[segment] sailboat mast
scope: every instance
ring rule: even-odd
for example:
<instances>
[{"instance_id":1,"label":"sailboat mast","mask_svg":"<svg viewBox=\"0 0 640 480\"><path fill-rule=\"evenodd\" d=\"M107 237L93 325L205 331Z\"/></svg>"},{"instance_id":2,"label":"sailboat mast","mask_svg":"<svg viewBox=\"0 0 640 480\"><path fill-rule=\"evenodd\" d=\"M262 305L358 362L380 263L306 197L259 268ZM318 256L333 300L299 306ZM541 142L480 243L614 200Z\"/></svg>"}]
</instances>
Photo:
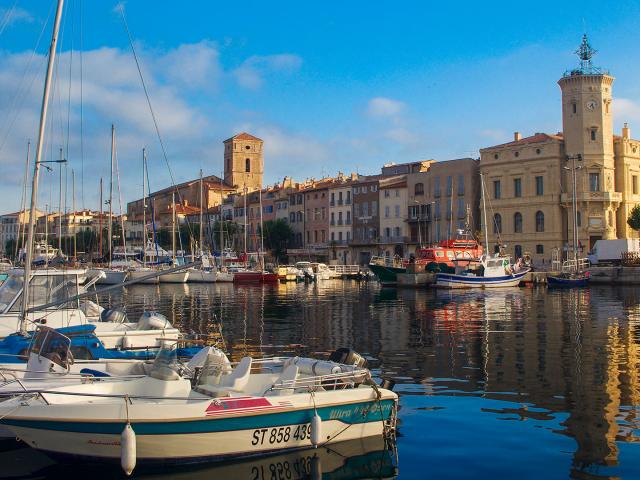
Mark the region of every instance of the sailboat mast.
<instances>
[{"instance_id":1,"label":"sailboat mast","mask_svg":"<svg viewBox=\"0 0 640 480\"><path fill-rule=\"evenodd\" d=\"M102 243L103 231L102 227L103 213L103 180L101 176L100 181L100 194L99 217L99 257L102 258L103 256L103 247Z\"/></svg>"},{"instance_id":2,"label":"sailboat mast","mask_svg":"<svg viewBox=\"0 0 640 480\"><path fill-rule=\"evenodd\" d=\"M172 194L172 248L173 264L175 265L177 260L176 259L176 210L175 195L175 191Z\"/></svg>"},{"instance_id":3,"label":"sailboat mast","mask_svg":"<svg viewBox=\"0 0 640 480\"><path fill-rule=\"evenodd\" d=\"M30 153L31 142L29 140L27 147L27 153L25 165L25 169L22 195L20 212L19 217L19 228L18 235L16 239L15 250L15 255L16 261L18 258L20 244L24 252L25 240L25 233L24 231L26 223L26 200L28 177L28 172ZM22 242L20 242L20 238L22 235Z\"/></svg>"},{"instance_id":4,"label":"sailboat mast","mask_svg":"<svg viewBox=\"0 0 640 480\"><path fill-rule=\"evenodd\" d=\"M28 237L26 248L25 270L23 291L22 300L23 298L22 312L20 324L20 334L26 334L26 321L29 302L29 288L33 251L33 247L38 189L39 167L42 155L43 145L51 83L55 59L58 36L64 0L58 0L57 8L55 17L46 75L41 110L33 178L32 182L29 220Z\"/></svg>"},{"instance_id":5,"label":"sailboat mast","mask_svg":"<svg viewBox=\"0 0 640 480\"><path fill-rule=\"evenodd\" d=\"M261 239L260 253L261 269L264 270L264 238L263 227L262 194L261 188L258 192L259 196L260 219L260 241Z\"/></svg>"},{"instance_id":6,"label":"sailboat mast","mask_svg":"<svg viewBox=\"0 0 640 480\"><path fill-rule=\"evenodd\" d=\"M73 258L75 262L77 255L77 248L76 231L75 227L76 223L76 215L75 192L75 172L72 168L72 205L73 217L72 215L73 221L72 227L73 241Z\"/></svg>"},{"instance_id":7,"label":"sailboat mast","mask_svg":"<svg viewBox=\"0 0 640 480\"><path fill-rule=\"evenodd\" d=\"M58 249L59 255L62 255L62 212L63 208L62 203L62 172L63 150L61 147L59 150L60 155L59 162L59 193L58 216Z\"/></svg>"},{"instance_id":8,"label":"sailboat mast","mask_svg":"<svg viewBox=\"0 0 640 480\"><path fill-rule=\"evenodd\" d=\"M223 196L223 174L220 178L220 199L219 218L220 240L219 250L220 252L220 266L222 266L223 259L224 241L223 218L222 200Z\"/></svg>"},{"instance_id":9,"label":"sailboat mast","mask_svg":"<svg viewBox=\"0 0 640 480\"><path fill-rule=\"evenodd\" d=\"M575 266L576 273L578 270L578 264L577 260L578 256L577 249L578 251L578 243L577 220L577 207L576 188L577 184L576 175L576 167L575 163L576 157L574 154L572 157L572 170L573 192L572 198L573 220L573 250Z\"/></svg>"},{"instance_id":10,"label":"sailboat mast","mask_svg":"<svg viewBox=\"0 0 640 480\"><path fill-rule=\"evenodd\" d=\"M200 169L200 229L199 233L200 251L200 256L204 255L204 247L203 240L204 242L203 217L203 176L202 169Z\"/></svg>"},{"instance_id":11,"label":"sailboat mast","mask_svg":"<svg viewBox=\"0 0 640 480\"><path fill-rule=\"evenodd\" d=\"M243 189L244 197L244 209L243 207L244 215L244 232L243 239L244 243L245 263L247 262L247 207L247 191L246 184Z\"/></svg>"},{"instance_id":12,"label":"sailboat mast","mask_svg":"<svg viewBox=\"0 0 640 480\"><path fill-rule=\"evenodd\" d=\"M480 173L481 183L481 193L483 209L484 237L485 235L485 255L489 256L488 255L489 246L488 237L488 229L489 227L487 223L486 210L485 188L484 183L484 178L482 173Z\"/></svg>"},{"instance_id":13,"label":"sailboat mast","mask_svg":"<svg viewBox=\"0 0 640 480\"><path fill-rule=\"evenodd\" d=\"M145 184L146 174L146 148L143 148L142 152L143 156L142 160L142 188L143 198L142 196L143 218L143 253L142 257L143 265L144 267L146 263L147 233L146 224L146 188Z\"/></svg>"},{"instance_id":14,"label":"sailboat mast","mask_svg":"<svg viewBox=\"0 0 640 480\"><path fill-rule=\"evenodd\" d=\"M111 267L112 261L112 240L113 234L112 230L113 228L112 209L113 187L114 160L115 156L115 127L112 123L111 134L111 159L110 174L109 197L109 209L108 232L108 243L109 263L109 267Z\"/></svg>"}]
</instances>

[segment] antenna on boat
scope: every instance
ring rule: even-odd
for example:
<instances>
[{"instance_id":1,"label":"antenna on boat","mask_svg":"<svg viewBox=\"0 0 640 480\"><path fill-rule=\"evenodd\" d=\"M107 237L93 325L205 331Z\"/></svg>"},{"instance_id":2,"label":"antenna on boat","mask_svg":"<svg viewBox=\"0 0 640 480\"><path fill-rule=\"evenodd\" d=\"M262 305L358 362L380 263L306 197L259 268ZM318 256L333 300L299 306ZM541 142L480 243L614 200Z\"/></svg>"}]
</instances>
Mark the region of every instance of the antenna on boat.
<instances>
[{"instance_id":1,"label":"antenna on boat","mask_svg":"<svg viewBox=\"0 0 640 480\"><path fill-rule=\"evenodd\" d=\"M480 173L481 183L481 193L483 208L483 220L484 226L485 248L485 255L488 255L489 244L488 239L488 227L486 213L486 199L485 192L484 177L482 173Z\"/></svg>"},{"instance_id":2,"label":"antenna on boat","mask_svg":"<svg viewBox=\"0 0 640 480\"><path fill-rule=\"evenodd\" d=\"M58 0L57 8L49 53L49 57L45 80L41 110L33 178L32 183L28 235L26 249L23 288L23 298L22 313L20 321L20 334L26 335L26 324L29 299L29 282L31 274L31 267L33 252L33 246L38 189L39 167L41 161L44 137L46 126L47 114L51 84L56 52L57 43L64 0Z\"/></svg>"}]
</instances>

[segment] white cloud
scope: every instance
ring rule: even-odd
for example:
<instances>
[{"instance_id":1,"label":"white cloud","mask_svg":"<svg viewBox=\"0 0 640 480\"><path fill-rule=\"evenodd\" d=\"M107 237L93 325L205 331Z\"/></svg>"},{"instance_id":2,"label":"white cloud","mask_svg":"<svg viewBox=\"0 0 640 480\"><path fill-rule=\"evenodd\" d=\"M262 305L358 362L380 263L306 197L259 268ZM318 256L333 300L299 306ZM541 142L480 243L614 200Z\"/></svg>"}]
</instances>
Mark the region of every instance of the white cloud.
<instances>
[{"instance_id":1,"label":"white cloud","mask_svg":"<svg viewBox=\"0 0 640 480\"><path fill-rule=\"evenodd\" d=\"M626 122L640 122L640 102L626 98L614 98L612 110L614 116L617 121Z\"/></svg>"},{"instance_id":2,"label":"white cloud","mask_svg":"<svg viewBox=\"0 0 640 480\"><path fill-rule=\"evenodd\" d=\"M507 132L501 129L494 129L488 128L482 130L479 132L481 136L495 142L505 142L508 140L508 136Z\"/></svg>"},{"instance_id":3,"label":"white cloud","mask_svg":"<svg viewBox=\"0 0 640 480\"><path fill-rule=\"evenodd\" d=\"M216 86L220 78L222 70L219 61L219 51L215 42L204 40L195 44L184 44L166 53L158 63L158 67L162 69L167 78L187 88L195 88L208 90Z\"/></svg>"},{"instance_id":4,"label":"white cloud","mask_svg":"<svg viewBox=\"0 0 640 480\"><path fill-rule=\"evenodd\" d=\"M369 100L367 108L367 114L373 118L389 118L396 117L404 112L406 106L403 102L385 97L375 97Z\"/></svg>"},{"instance_id":5,"label":"white cloud","mask_svg":"<svg viewBox=\"0 0 640 480\"><path fill-rule=\"evenodd\" d=\"M14 25L16 23L21 22L30 23L34 20L32 15L26 10L19 7L14 7L10 9L0 7L0 32L2 32L6 27Z\"/></svg>"},{"instance_id":6,"label":"white cloud","mask_svg":"<svg viewBox=\"0 0 640 480\"><path fill-rule=\"evenodd\" d=\"M261 87L263 83L265 75L276 72L291 73L299 69L302 64L302 58L294 54L277 54L275 55L261 56L255 55L250 57L243 62L233 73L239 85L246 88L253 89L257 89Z\"/></svg>"},{"instance_id":7,"label":"white cloud","mask_svg":"<svg viewBox=\"0 0 640 480\"><path fill-rule=\"evenodd\" d=\"M387 130L384 134L385 137L397 143L407 145L414 144L419 140L419 136L413 132L405 128L399 127Z\"/></svg>"}]
</instances>

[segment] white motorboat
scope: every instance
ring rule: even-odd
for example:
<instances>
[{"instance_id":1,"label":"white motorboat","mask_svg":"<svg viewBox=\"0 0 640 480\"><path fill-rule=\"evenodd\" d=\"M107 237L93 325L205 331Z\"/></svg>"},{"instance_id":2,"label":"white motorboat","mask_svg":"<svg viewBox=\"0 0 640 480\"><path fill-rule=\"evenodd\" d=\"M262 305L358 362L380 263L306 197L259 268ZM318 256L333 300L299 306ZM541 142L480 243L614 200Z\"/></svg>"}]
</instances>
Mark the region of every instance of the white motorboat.
<instances>
[{"instance_id":1,"label":"white motorboat","mask_svg":"<svg viewBox=\"0 0 640 480\"><path fill-rule=\"evenodd\" d=\"M66 300L83 293L98 279L94 278L84 287L80 285L80 280L85 274L84 270L65 270L46 269L31 271L29 289L29 310L24 321L24 330L33 331L40 325L46 325L52 328L66 327L90 323L95 325L96 336L103 342L106 348L136 348L157 347L162 339L178 339L181 333L167 321L145 320L141 322L127 322L124 313L116 311L104 312L102 308L90 301ZM24 271L20 269L9 270L9 277L0 287L0 339L20 331L22 319L22 295L24 280Z\"/></svg>"},{"instance_id":2,"label":"white motorboat","mask_svg":"<svg viewBox=\"0 0 640 480\"><path fill-rule=\"evenodd\" d=\"M256 360L246 356L233 368L222 351L212 351L193 384L178 373L176 364L159 355L146 378L59 387L40 392L19 395L0 403L0 423L28 445L56 457L72 457L77 459L110 462L119 459L125 473L130 474L138 463L193 463L329 445L343 441L394 434L398 398L396 394L375 384L366 368L358 366L361 356L338 350L345 363L294 357Z\"/></svg>"}]
</instances>

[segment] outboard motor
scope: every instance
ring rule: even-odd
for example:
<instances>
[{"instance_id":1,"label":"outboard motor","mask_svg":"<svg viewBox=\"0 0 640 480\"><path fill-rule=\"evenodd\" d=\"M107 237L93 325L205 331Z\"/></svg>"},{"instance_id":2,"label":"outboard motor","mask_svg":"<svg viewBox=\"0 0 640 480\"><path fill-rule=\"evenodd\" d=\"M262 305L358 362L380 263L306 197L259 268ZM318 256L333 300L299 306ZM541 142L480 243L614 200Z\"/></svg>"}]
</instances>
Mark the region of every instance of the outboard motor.
<instances>
[{"instance_id":1,"label":"outboard motor","mask_svg":"<svg viewBox=\"0 0 640 480\"><path fill-rule=\"evenodd\" d=\"M339 348L332 353L329 357L329 361L364 368L366 368L367 363L366 359L352 349L346 348Z\"/></svg>"},{"instance_id":2,"label":"outboard motor","mask_svg":"<svg viewBox=\"0 0 640 480\"><path fill-rule=\"evenodd\" d=\"M160 330L169 328L173 328L171 324L165 316L158 312L152 311L144 312L139 319L137 329L140 330Z\"/></svg>"},{"instance_id":3,"label":"outboard motor","mask_svg":"<svg viewBox=\"0 0 640 480\"><path fill-rule=\"evenodd\" d=\"M126 320L126 316L125 312L119 309L115 308L113 309L105 309L100 313L100 317L101 321L106 322L122 323Z\"/></svg>"}]
</instances>

